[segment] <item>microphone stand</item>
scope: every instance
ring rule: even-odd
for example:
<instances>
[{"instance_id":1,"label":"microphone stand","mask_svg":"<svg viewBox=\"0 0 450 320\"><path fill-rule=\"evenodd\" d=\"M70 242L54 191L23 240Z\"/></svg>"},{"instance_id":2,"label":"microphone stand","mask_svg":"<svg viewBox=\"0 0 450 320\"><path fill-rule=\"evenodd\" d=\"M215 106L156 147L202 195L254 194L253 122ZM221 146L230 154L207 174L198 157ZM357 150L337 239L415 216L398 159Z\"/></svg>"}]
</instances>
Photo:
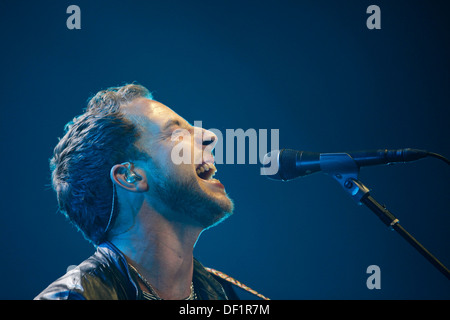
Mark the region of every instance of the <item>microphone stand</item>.
<instances>
[{"instance_id":1,"label":"microphone stand","mask_svg":"<svg viewBox=\"0 0 450 320\"><path fill-rule=\"evenodd\" d=\"M386 226L396 231L421 254L432 264L446 277L450 280L450 271L422 245L399 224L399 220L384 206L377 202L370 194L369 190L362 182L358 180L359 172L359 168L356 163L350 155L345 153L332 153L328 154L321 154L320 159L321 170L335 179L352 198L359 204L364 204L375 213Z\"/></svg>"}]
</instances>

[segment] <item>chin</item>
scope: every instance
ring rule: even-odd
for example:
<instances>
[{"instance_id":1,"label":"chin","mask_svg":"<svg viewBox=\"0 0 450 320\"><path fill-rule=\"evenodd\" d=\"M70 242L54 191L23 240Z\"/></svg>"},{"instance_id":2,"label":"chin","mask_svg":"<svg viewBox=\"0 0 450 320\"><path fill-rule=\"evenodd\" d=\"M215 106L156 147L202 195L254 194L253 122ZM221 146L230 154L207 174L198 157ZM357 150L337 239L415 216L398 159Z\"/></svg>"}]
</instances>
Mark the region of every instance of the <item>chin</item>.
<instances>
[{"instance_id":1,"label":"chin","mask_svg":"<svg viewBox=\"0 0 450 320\"><path fill-rule=\"evenodd\" d=\"M203 228L207 229L216 225L222 222L232 215L234 211L234 203L223 190L223 192L210 192L210 190L202 191L204 194L203 201L199 201L198 205L195 211L193 211L193 216L197 222L199 222Z\"/></svg>"},{"instance_id":2,"label":"chin","mask_svg":"<svg viewBox=\"0 0 450 320\"><path fill-rule=\"evenodd\" d=\"M213 174L216 170L214 169L206 175L199 176L191 171L180 173L167 178L161 183L155 185L153 189L158 195L159 199L164 206L183 220L187 219L204 229L207 229L218 224L233 214L234 206L233 201L229 198L222 184L217 180L212 178Z\"/></svg>"}]
</instances>

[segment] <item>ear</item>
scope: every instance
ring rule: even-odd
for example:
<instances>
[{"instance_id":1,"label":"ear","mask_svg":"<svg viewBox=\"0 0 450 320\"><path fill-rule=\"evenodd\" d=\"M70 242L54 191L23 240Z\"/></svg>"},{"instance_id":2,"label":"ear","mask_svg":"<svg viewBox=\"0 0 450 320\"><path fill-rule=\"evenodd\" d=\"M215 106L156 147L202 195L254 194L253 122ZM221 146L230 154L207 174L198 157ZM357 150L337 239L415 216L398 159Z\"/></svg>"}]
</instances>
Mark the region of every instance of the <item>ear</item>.
<instances>
[{"instance_id":1,"label":"ear","mask_svg":"<svg viewBox=\"0 0 450 320\"><path fill-rule=\"evenodd\" d=\"M144 192L148 190L148 185L146 177L144 171L138 168L135 168L133 164L129 162L126 162L121 164L117 164L112 167L110 173L110 177L112 181L116 186L132 192Z\"/></svg>"}]
</instances>

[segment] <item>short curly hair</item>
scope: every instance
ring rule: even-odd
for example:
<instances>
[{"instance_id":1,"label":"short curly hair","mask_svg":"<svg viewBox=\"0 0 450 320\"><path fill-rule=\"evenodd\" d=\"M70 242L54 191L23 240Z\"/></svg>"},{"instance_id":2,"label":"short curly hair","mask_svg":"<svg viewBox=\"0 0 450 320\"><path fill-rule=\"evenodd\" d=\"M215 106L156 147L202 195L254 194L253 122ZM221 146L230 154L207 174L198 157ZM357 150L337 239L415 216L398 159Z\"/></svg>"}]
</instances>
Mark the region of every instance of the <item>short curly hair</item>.
<instances>
[{"instance_id":1,"label":"short curly hair","mask_svg":"<svg viewBox=\"0 0 450 320\"><path fill-rule=\"evenodd\" d=\"M59 209L82 233L87 240L97 245L106 239L106 228L111 215L114 188L110 176L110 170L116 164L139 159L145 159L149 157L145 152L140 150L136 144L141 132L138 126L125 116L120 107L129 103L135 99L141 97L152 99L151 93L143 86L136 84L128 84L123 86L109 88L99 92L89 100L84 113L74 119L65 126L65 134L59 141L55 148L50 163L52 186L56 193ZM117 216L119 205L114 205L113 217Z\"/></svg>"}]
</instances>

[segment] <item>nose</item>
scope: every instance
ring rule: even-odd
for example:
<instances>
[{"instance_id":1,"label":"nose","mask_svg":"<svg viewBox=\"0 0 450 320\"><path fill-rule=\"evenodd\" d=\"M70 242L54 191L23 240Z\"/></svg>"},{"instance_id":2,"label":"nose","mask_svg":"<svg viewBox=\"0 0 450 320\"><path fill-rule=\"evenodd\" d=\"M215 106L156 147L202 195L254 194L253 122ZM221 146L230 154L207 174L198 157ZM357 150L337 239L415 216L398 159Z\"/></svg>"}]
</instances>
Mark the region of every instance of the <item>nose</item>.
<instances>
[{"instance_id":1,"label":"nose","mask_svg":"<svg viewBox=\"0 0 450 320\"><path fill-rule=\"evenodd\" d=\"M203 128L202 143L202 144L204 148L207 147L212 151L217 143L218 139L217 135L211 131L204 129Z\"/></svg>"}]
</instances>

